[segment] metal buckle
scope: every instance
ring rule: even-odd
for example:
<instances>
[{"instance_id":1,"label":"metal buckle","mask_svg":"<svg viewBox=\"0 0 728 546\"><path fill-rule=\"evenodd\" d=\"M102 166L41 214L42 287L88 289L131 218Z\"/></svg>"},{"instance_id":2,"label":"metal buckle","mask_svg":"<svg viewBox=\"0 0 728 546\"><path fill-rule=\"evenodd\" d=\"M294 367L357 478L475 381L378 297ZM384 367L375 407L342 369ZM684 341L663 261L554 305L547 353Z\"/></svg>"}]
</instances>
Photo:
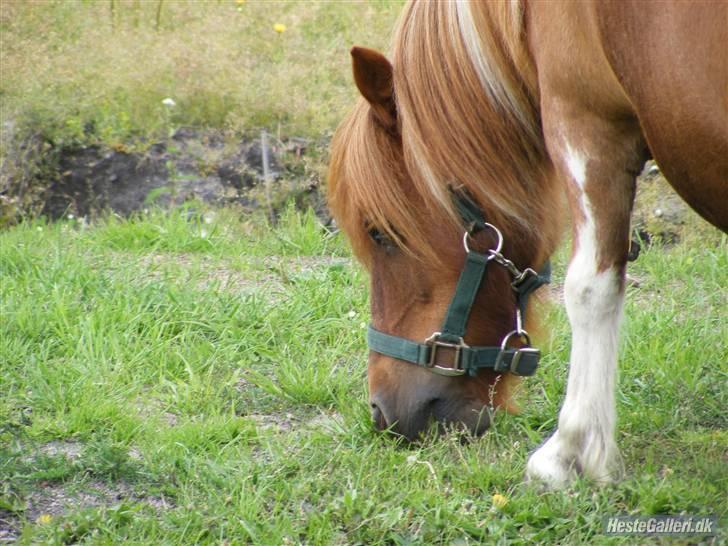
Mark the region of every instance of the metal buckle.
<instances>
[{"instance_id":1,"label":"metal buckle","mask_svg":"<svg viewBox=\"0 0 728 546\"><path fill-rule=\"evenodd\" d=\"M511 373L517 375L521 375L518 371L518 366L520 362L522 355L527 354L533 354L538 356L540 354L540 350L538 348L530 347L525 347L516 349L511 362L510 369Z\"/></svg>"},{"instance_id":2,"label":"metal buckle","mask_svg":"<svg viewBox=\"0 0 728 546\"><path fill-rule=\"evenodd\" d=\"M539 349L531 347L530 337L526 331L521 329L519 324L519 329L509 332L503 339L500 352L497 357L494 366L494 371L509 371L516 375L520 375L517 370L523 354L540 354ZM524 339L527 346L515 349L509 366L505 368L502 366L508 346L507 345L510 340L513 336L518 336Z\"/></svg>"},{"instance_id":3,"label":"metal buckle","mask_svg":"<svg viewBox=\"0 0 728 546\"><path fill-rule=\"evenodd\" d=\"M423 342L430 347L430 358L427 367L431 369L434 373L445 376L460 376L465 374L466 372L461 366L462 349L469 347L460 336L458 343L445 342L438 339L442 332L435 332ZM436 360L437 350L441 347L455 349L454 363L454 367L449 368L436 365Z\"/></svg>"}]
</instances>

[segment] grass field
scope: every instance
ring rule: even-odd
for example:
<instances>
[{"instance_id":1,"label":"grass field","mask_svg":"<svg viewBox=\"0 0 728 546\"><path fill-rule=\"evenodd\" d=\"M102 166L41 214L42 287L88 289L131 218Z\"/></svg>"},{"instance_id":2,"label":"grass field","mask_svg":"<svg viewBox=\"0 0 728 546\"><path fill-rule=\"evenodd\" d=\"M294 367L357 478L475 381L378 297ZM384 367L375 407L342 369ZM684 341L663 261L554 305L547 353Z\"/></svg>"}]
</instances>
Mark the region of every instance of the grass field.
<instances>
[{"instance_id":1,"label":"grass field","mask_svg":"<svg viewBox=\"0 0 728 546\"><path fill-rule=\"evenodd\" d=\"M570 337L563 310L556 306L546 316L553 335L540 343L546 354L537 376L526 381L520 416L497 414L491 432L463 446L453 435L408 448L372 430L366 394L364 326L368 317L365 274L353 263L340 236L326 233L313 216L289 211L276 229L257 221L242 221L232 212L187 208L166 214L157 212L127 221L109 219L89 228L73 219L59 224L25 223L0 234L0 540L36 543L139 544L525 544L644 543L650 540L608 538L601 534L601 517L616 514L717 514L726 524L726 406L728 240L716 234L668 248L649 248L629 269L641 285L629 288L623 336L619 396L619 441L625 460L628 478L611 488L580 482L567 492L545 492L522 481L527 455L553 430L563 391ZM556 284L563 278L563 252L556 262Z\"/></svg>"},{"instance_id":2,"label":"grass field","mask_svg":"<svg viewBox=\"0 0 728 546\"><path fill-rule=\"evenodd\" d=\"M288 210L274 229L261 218L240 218L236 212L193 205L166 213L157 211L125 221L111 217L91 226L74 218L54 225L32 220L0 232L0 543L99 544L630 544L650 541L602 536L602 516L620 514L717 514L723 521L722 535L707 542L726 542L727 484L728 238L703 227L674 247L647 249L629 271L640 283L630 287L623 334L619 402L619 439L628 477L611 488L580 482L566 492L547 492L522 482L527 455L554 429L563 391L570 340L564 311L556 305L544 317L552 335L539 343L545 353L538 375L524 382L521 415L496 414L491 432L467 444L452 435L408 447L372 430L367 402L365 328L368 319L367 280L339 235L326 232L313 215ZM0 0L0 168L18 148L38 138L41 153L91 144L131 151L167 137L180 126L220 128L232 141L263 127L278 136L302 136L324 142L355 97L347 52L352 43L385 49L402 1L342 2L207 0ZM564 269L564 251L556 257L556 296ZM0 169L0 191L10 176Z\"/></svg>"}]
</instances>

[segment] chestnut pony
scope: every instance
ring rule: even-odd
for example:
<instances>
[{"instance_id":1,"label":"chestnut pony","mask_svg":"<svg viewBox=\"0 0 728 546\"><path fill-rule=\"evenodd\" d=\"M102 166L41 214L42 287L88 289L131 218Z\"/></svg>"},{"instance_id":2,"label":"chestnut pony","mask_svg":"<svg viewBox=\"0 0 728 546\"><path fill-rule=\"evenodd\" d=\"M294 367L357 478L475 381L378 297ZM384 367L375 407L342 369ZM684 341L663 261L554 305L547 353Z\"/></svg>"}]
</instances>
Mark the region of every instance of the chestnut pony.
<instances>
[{"instance_id":1,"label":"chestnut pony","mask_svg":"<svg viewBox=\"0 0 728 546\"><path fill-rule=\"evenodd\" d=\"M528 460L527 475L558 488L580 475L602 482L618 478L621 464L615 441L615 378L635 179L647 158L653 157L678 193L705 219L726 231L728 218L728 1L676 2L641 0L615 2L503 0L490 2L412 1L406 5L394 37L391 61L373 50L352 48L354 79L363 97L337 131L332 146L329 185L330 204L337 221L370 273L372 322L368 371L372 415L376 424L414 440L432 421L464 427L478 435L488 427L488 406L511 407L510 392L518 377L532 372L538 358L520 318L526 300L518 290L519 274L535 280L557 244L567 202L573 228L573 252L565 283L565 302L573 334L567 391L556 430Z\"/></svg>"}]
</instances>

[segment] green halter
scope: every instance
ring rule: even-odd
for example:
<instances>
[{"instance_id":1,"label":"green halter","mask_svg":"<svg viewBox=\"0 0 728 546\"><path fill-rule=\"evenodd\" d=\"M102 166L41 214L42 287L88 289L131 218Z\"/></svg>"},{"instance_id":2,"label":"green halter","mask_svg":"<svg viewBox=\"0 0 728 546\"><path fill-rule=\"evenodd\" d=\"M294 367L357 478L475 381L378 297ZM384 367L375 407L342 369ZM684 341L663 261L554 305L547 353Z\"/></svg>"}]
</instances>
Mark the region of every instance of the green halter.
<instances>
[{"instance_id":1,"label":"green halter","mask_svg":"<svg viewBox=\"0 0 728 546\"><path fill-rule=\"evenodd\" d=\"M435 332L422 343L380 332L370 325L368 331L368 342L370 350L378 353L425 367L440 375L455 376L467 374L474 377L481 368L490 368L497 372L509 371L517 375L528 376L535 374L541 351L530 346L530 338L522 326L529 295L540 286L550 282L550 263L546 262L539 274L530 268L519 270L513 263L501 254L503 239L501 232L493 225L485 222L481 212L470 199L458 193L456 197L456 204L462 218L468 226L462 240L466 251L466 260L440 331ZM513 278L511 285L517 300L516 327L503 338L500 346L468 346L463 339L473 304L486 272L487 264L492 261L506 268ZM468 241L471 236L485 228L495 232L498 241L496 247L483 254L470 250ZM524 346L516 348L507 346L514 337L526 342Z\"/></svg>"}]
</instances>

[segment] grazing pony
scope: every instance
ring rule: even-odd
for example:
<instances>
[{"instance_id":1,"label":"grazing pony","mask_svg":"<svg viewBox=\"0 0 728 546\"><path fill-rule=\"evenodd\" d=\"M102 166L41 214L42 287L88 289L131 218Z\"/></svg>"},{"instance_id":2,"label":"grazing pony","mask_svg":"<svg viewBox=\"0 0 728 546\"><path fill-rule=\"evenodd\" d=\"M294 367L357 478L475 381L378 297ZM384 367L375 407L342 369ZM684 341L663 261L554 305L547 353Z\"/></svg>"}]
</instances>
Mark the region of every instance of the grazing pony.
<instances>
[{"instance_id":1,"label":"grazing pony","mask_svg":"<svg viewBox=\"0 0 728 546\"><path fill-rule=\"evenodd\" d=\"M619 330L636 176L652 156L678 193L707 220L725 231L728 227L728 1L674 2L639 0L615 2L510 0L479 2L457 1L411 1L406 5L394 37L392 62L376 51L352 48L354 80L363 97L340 126L333 141L329 180L330 203L336 219L371 276L371 319L368 373L372 414L376 425L414 440L433 421L481 433L488 427L488 406L511 408L510 393L519 376L532 374L539 358L526 332L534 317L525 317L527 294L543 282L548 258L556 248L567 203L573 228L573 252L565 283L565 302L573 334L567 391L556 430L529 458L527 476L559 488L580 475L602 482L618 478L621 464L615 441L615 383Z\"/></svg>"}]
</instances>

